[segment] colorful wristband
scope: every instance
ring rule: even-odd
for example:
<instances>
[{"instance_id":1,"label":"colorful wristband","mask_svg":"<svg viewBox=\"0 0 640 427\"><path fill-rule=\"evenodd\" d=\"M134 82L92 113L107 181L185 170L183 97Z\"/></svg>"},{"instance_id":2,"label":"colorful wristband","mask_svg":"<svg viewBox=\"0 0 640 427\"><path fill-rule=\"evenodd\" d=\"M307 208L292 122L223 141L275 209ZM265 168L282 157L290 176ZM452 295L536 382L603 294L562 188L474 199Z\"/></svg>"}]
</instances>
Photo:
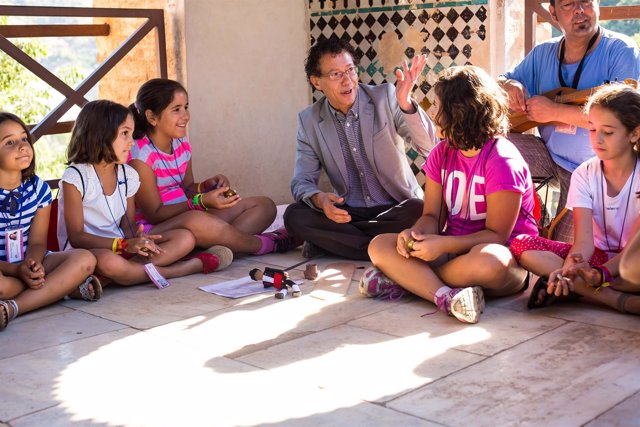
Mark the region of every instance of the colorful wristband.
<instances>
[{"instance_id":1,"label":"colorful wristband","mask_svg":"<svg viewBox=\"0 0 640 427\"><path fill-rule=\"evenodd\" d=\"M127 239L121 238L119 243L119 247L120 253L121 253L125 252L128 247L128 241L126 240Z\"/></svg>"},{"instance_id":2,"label":"colorful wristband","mask_svg":"<svg viewBox=\"0 0 640 427\"><path fill-rule=\"evenodd\" d=\"M202 197L202 193L197 193L199 194L194 195L191 201L192 205L193 205L195 210L199 210L202 211L207 210L207 208L201 201Z\"/></svg>"},{"instance_id":3,"label":"colorful wristband","mask_svg":"<svg viewBox=\"0 0 640 427\"><path fill-rule=\"evenodd\" d=\"M122 239L120 238L114 238L113 240L111 249L113 253L120 254L121 252L120 248L121 244L120 242Z\"/></svg>"},{"instance_id":4,"label":"colorful wristband","mask_svg":"<svg viewBox=\"0 0 640 427\"><path fill-rule=\"evenodd\" d=\"M610 271L607 267L603 265L598 265L600 266L594 266L594 270L595 268L600 274L600 282L596 288L594 292L598 292L601 288L610 286L611 285L613 281L613 277L610 272Z\"/></svg>"}]
</instances>

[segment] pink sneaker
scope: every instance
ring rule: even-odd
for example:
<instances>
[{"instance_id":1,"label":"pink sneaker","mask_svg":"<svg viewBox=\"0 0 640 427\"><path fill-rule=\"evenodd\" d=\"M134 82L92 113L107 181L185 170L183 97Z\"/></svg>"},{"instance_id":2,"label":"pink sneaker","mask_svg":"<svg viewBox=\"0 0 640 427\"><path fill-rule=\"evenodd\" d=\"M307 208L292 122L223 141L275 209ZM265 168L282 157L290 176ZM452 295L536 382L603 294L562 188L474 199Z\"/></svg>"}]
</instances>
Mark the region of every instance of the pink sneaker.
<instances>
[{"instance_id":1,"label":"pink sneaker","mask_svg":"<svg viewBox=\"0 0 640 427\"><path fill-rule=\"evenodd\" d=\"M271 232L262 233L262 235L270 239L274 242L275 246L274 252L280 253L284 253L296 248L303 244L303 240L289 234L285 227L280 228Z\"/></svg>"},{"instance_id":2,"label":"pink sneaker","mask_svg":"<svg viewBox=\"0 0 640 427\"><path fill-rule=\"evenodd\" d=\"M478 286L463 288L454 288L440 298L436 297L435 302L439 309L465 323L477 323L484 308L484 298L482 288Z\"/></svg>"},{"instance_id":3,"label":"pink sneaker","mask_svg":"<svg viewBox=\"0 0 640 427\"><path fill-rule=\"evenodd\" d=\"M364 272L359 284L360 293L368 297L374 297L380 299L388 299L393 301L401 299L407 292L400 286L384 275L380 270L375 267L370 267Z\"/></svg>"}]
</instances>

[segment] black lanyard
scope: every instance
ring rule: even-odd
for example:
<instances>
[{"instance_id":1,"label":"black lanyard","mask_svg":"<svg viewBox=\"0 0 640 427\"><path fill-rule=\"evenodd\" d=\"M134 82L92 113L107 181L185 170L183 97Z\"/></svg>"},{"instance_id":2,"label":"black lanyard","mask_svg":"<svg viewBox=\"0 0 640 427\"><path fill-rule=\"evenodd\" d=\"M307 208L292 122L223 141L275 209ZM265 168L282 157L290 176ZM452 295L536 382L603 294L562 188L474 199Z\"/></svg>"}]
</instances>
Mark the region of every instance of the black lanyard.
<instances>
[{"instance_id":1,"label":"black lanyard","mask_svg":"<svg viewBox=\"0 0 640 427\"><path fill-rule=\"evenodd\" d=\"M598 27L597 32L593 35L588 44L584 54L579 64L574 77L571 87L576 90L580 79L582 72L585 59L588 53L593 46L597 39L600 34L600 27ZM568 87L563 77L562 72L562 64L564 60L565 50L565 39L563 38L560 43L559 63L558 70L558 77L562 88L563 87Z\"/></svg>"},{"instance_id":2,"label":"black lanyard","mask_svg":"<svg viewBox=\"0 0 640 427\"><path fill-rule=\"evenodd\" d=\"M189 198L194 195L184 184L184 179L186 175L186 168L184 175L180 173L176 155L176 150L173 146L173 140L172 138L170 145L172 152L173 157L177 172L180 179L181 180L177 180L172 174L170 177L183 191L185 193L185 197ZM152 146L163 164L165 168L165 170L169 170L169 167L165 161L162 154L167 154L162 152L157 148L149 136L147 134L147 137ZM179 139L181 145L183 140Z\"/></svg>"}]
</instances>

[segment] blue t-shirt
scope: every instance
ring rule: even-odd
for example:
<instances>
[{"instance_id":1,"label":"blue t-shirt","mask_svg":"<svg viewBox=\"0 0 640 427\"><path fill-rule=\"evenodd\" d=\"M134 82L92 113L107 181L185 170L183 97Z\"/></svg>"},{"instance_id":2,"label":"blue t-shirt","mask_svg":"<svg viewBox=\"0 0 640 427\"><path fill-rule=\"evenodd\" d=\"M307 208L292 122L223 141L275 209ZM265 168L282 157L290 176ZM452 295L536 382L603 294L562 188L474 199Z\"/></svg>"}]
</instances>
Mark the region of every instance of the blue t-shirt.
<instances>
[{"instance_id":1,"label":"blue t-shirt","mask_svg":"<svg viewBox=\"0 0 640 427\"><path fill-rule=\"evenodd\" d=\"M608 81L622 81L628 78L639 80L640 74L640 53L634 41L627 36L601 28L602 37L596 47L585 59L581 76L576 89L581 90L601 85ZM558 77L560 36L537 45L514 70L503 74L505 78L517 80L524 85L530 96L540 95L562 86ZM578 127L575 135L557 132L555 126L540 126L539 131L554 161L570 173L582 163L595 155L590 145L588 129ZM563 64L562 68L563 78L568 85L572 83L580 61L573 64Z\"/></svg>"},{"instance_id":2,"label":"blue t-shirt","mask_svg":"<svg viewBox=\"0 0 640 427\"><path fill-rule=\"evenodd\" d=\"M23 238L23 252L26 253L29 237L29 229L34 216L39 208L43 208L50 205L52 201L51 191L47 183L37 176L34 176L23 181L17 189L10 191L0 188L0 261L7 261L6 252L6 237L8 228L14 229L19 228L24 229Z\"/></svg>"}]
</instances>

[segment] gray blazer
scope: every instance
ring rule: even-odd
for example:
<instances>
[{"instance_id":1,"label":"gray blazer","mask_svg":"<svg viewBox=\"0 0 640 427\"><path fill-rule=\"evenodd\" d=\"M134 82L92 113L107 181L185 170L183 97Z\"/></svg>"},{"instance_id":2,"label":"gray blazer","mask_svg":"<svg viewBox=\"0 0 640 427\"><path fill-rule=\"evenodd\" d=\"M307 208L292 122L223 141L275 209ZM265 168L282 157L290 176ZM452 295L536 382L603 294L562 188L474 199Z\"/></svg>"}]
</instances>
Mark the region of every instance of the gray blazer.
<instances>
[{"instance_id":1,"label":"gray blazer","mask_svg":"<svg viewBox=\"0 0 640 427\"><path fill-rule=\"evenodd\" d=\"M389 83L376 86L359 84L359 114L362 137L366 155L382 186L398 203L410 198L423 198L423 193L409 165L405 148L405 141L410 144L425 157L436 144L436 132L433 123L423 110L413 101L418 111L414 114L406 114L400 109L396 99L395 87ZM326 172L335 193L346 200L348 195L347 167L341 148L336 128L327 101L324 97L298 114L296 158L291 186L293 196L296 201L303 201L313 208L310 197L322 191L318 188L318 181L322 168Z\"/></svg>"}]
</instances>

